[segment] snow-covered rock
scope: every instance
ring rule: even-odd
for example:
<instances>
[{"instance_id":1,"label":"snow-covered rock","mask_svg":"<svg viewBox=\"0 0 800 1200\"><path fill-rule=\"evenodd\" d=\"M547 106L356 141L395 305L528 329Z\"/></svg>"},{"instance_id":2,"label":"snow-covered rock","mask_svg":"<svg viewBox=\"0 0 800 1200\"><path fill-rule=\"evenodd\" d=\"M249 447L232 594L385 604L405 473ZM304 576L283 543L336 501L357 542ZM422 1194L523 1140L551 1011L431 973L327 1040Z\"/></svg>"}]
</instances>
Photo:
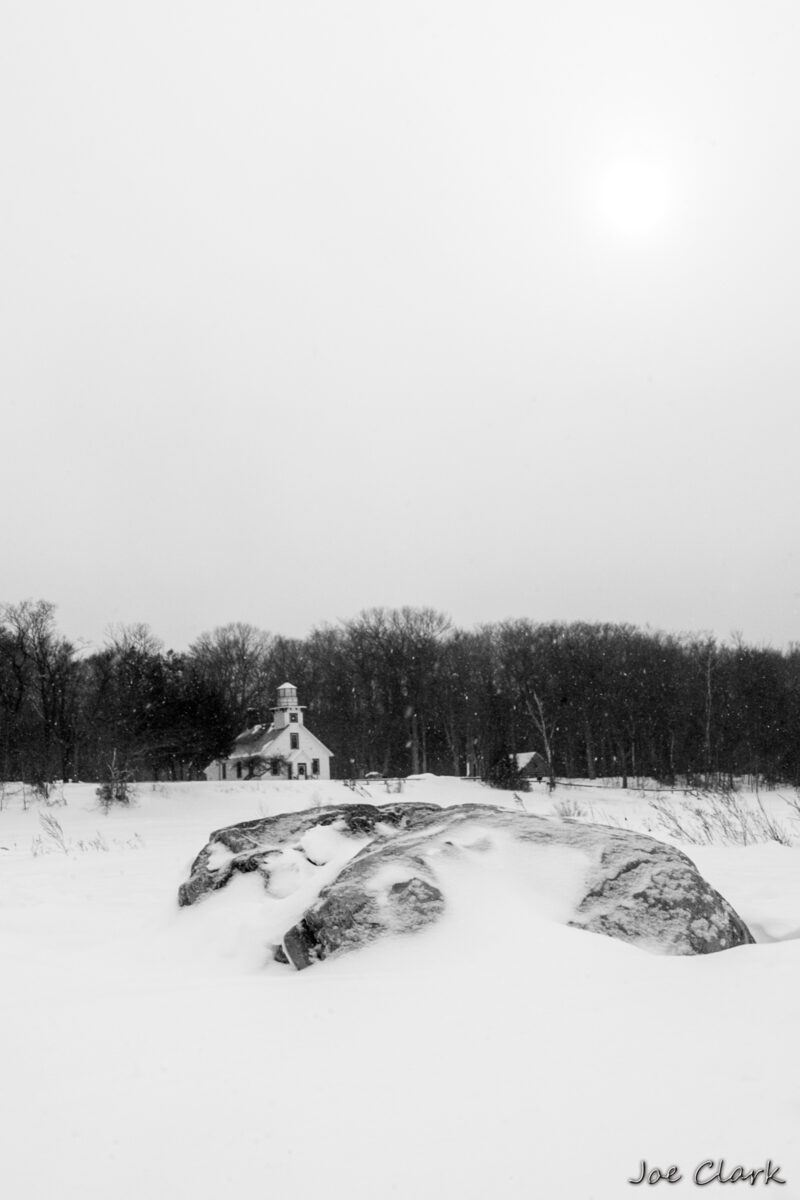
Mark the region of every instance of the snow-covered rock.
<instances>
[{"instance_id":1,"label":"snow-covered rock","mask_svg":"<svg viewBox=\"0 0 800 1200\"><path fill-rule=\"evenodd\" d=\"M189 879L180 886L178 899L181 906L189 905L206 893L221 888L238 872L258 871L269 889L276 875L284 872L286 858L301 853L311 869L326 866L332 856L321 853L318 846L320 829L340 835L339 846L343 861L347 861L374 838L385 839L402 830L416 829L430 817L440 815L442 810L436 805L399 803L380 806L369 804L331 805L247 821L212 832L208 843L193 862Z\"/></svg>"},{"instance_id":2,"label":"snow-covered rock","mask_svg":"<svg viewBox=\"0 0 800 1200\"><path fill-rule=\"evenodd\" d=\"M179 892L179 903L185 906L224 886L238 872L258 872L269 894L283 900L295 891L300 905L296 922L288 929L276 956L300 969L322 959L364 945L388 934L414 931L437 920L447 909L449 887L467 871L475 890L486 886L495 870L514 871L525 881L532 914L613 937L661 954L704 954L754 942L749 929L725 899L704 880L691 860L679 850L640 833L472 804L443 809L427 804L397 803L385 805L335 805L242 823L212 833Z\"/></svg>"}]
</instances>

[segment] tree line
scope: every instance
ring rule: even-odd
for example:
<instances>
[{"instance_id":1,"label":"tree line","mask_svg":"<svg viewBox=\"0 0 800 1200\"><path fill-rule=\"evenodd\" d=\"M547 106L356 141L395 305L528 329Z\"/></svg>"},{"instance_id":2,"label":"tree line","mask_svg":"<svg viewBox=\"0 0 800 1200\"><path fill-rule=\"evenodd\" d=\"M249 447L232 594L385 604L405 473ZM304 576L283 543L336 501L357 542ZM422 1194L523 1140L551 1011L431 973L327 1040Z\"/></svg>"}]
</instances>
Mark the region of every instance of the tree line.
<instances>
[{"instance_id":1,"label":"tree line","mask_svg":"<svg viewBox=\"0 0 800 1200\"><path fill-rule=\"evenodd\" d=\"M196 779L212 759L226 756L238 731L269 716L277 686L288 679L298 687L309 727L333 750L335 776L429 772L488 777L514 753L534 749L544 754L553 776L720 783L745 775L768 782L800 784L800 645L783 650L746 645L740 637L723 644L713 636L673 634L623 624L536 622L522 618L460 630L443 614L429 608L370 609L347 621L318 628L302 639L283 637L244 623L226 624L201 635L184 653L167 650L146 625L112 627L102 648L89 651L69 642L58 630L54 605L42 600L0 605L0 769L3 779L39 784L55 779L103 780L113 760L140 779Z\"/></svg>"}]
</instances>

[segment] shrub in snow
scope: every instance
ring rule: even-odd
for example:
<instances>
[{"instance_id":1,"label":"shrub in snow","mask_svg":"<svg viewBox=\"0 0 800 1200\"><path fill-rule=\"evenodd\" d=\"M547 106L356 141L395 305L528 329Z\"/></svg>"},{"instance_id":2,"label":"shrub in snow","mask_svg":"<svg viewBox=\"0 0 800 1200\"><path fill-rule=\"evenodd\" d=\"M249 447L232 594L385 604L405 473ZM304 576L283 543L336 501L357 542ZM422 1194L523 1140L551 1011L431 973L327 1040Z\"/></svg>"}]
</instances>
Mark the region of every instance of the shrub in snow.
<instances>
[{"instance_id":1,"label":"shrub in snow","mask_svg":"<svg viewBox=\"0 0 800 1200\"><path fill-rule=\"evenodd\" d=\"M107 777L95 791L101 808L107 811L115 804L130 805L135 796L134 777L132 772L126 764L118 762L115 750L111 760L107 765Z\"/></svg>"},{"instance_id":2,"label":"shrub in snow","mask_svg":"<svg viewBox=\"0 0 800 1200\"><path fill-rule=\"evenodd\" d=\"M554 810L562 819L580 819L586 816L586 811L583 805L573 796L568 796L553 803Z\"/></svg>"},{"instance_id":3,"label":"shrub in snow","mask_svg":"<svg viewBox=\"0 0 800 1200\"><path fill-rule=\"evenodd\" d=\"M659 796L649 802L667 836L692 845L745 845L773 841L789 847L794 843L792 833L783 823L767 810L761 797L739 797L732 789L718 792L690 793L685 797L666 799Z\"/></svg>"},{"instance_id":4,"label":"shrub in snow","mask_svg":"<svg viewBox=\"0 0 800 1200\"><path fill-rule=\"evenodd\" d=\"M505 754L493 765L488 774L487 781L492 787L510 791L529 790L529 781L517 765L515 758L511 755Z\"/></svg>"}]
</instances>

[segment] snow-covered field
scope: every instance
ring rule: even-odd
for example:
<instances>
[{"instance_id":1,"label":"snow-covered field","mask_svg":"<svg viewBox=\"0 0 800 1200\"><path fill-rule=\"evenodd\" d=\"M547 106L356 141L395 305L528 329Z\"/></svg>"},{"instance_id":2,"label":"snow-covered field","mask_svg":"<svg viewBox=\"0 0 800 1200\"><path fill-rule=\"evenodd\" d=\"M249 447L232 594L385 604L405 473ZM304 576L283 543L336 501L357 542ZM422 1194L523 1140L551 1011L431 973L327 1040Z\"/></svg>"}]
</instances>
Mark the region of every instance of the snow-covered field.
<instances>
[{"instance_id":1,"label":"snow-covered field","mask_svg":"<svg viewBox=\"0 0 800 1200\"><path fill-rule=\"evenodd\" d=\"M748 923L759 944L701 958L661 957L559 924L516 870L500 862L457 892L457 901L437 926L297 973L270 960L267 948L285 928L295 898L271 899L255 876L241 876L209 900L179 911L176 891L211 829L262 815L354 799L340 782L140 785L135 806L102 813L90 785L67 786L64 805L22 807L20 791L7 788L0 817L0 1069L0 1189L9 1200L260 1197L382 1200L556 1198L612 1200L631 1193L627 1180L655 1167L678 1166L682 1179L668 1194L694 1191L693 1172L705 1159L750 1169L779 1164L783 1200L800 1196L800 816L773 794L765 808L796 843L686 845L670 835L647 796L605 788L536 789L524 799L529 811L639 828L680 845ZM395 798L374 784L373 799L517 804L513 796L454 779L419 778ZM685 797L668 801L686 822Z\"/></svg>"}]
</instances>

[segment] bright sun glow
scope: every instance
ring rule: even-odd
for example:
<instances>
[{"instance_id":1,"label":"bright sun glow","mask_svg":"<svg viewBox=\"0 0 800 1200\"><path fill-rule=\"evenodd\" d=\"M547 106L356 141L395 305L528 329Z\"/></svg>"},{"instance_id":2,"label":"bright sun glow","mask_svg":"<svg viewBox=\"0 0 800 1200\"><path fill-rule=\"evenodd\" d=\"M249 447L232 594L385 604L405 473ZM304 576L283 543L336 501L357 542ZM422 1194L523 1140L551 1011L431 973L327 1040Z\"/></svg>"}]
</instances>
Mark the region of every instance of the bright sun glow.
<instances>
[{"instance_id":1,"label":"bright sun glow","mask_svg":"<svg viewBox=\"0 0 800 1200\"><path fill-rule=\"evenodd\" d=\"M675 207L674 186L670 171L661 163L637 159L619 160L608 167L600 179L599 190L599 207L604 220L619 234L634 237L644 237L655 232L668 221Z\"/></svg>"}]
</instances>

